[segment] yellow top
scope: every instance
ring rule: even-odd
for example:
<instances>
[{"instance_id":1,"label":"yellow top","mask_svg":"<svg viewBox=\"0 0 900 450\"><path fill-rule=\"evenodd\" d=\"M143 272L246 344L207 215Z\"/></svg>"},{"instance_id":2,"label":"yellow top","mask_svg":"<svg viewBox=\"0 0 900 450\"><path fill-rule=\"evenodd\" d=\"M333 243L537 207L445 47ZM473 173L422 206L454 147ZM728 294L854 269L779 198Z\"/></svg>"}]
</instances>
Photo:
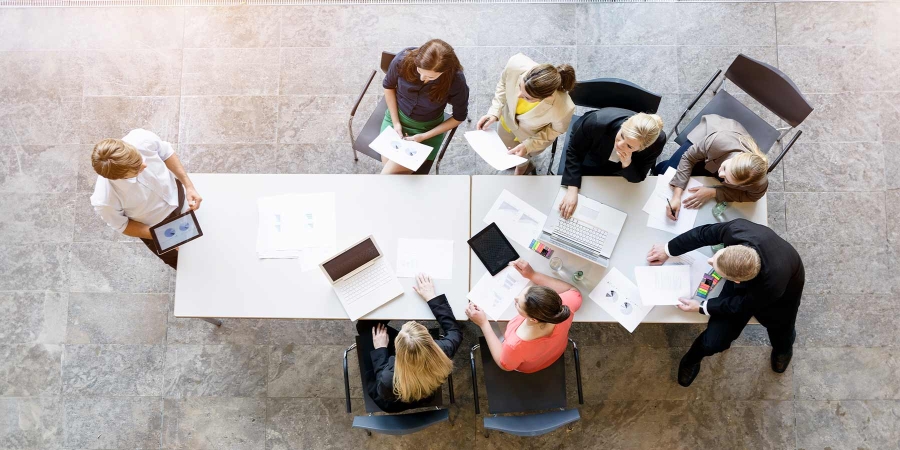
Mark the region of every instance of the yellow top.
<instances>
[{"instance_id":1,"label":"yellow top","mask_svg":"<svg viewBox=\"0 0 900 450\"><path fill-rule=\"evenodd\" d=\"M515 110L516 116L524 114L535 108L541 101L530 103L520 97L517 102L516 111ZM505 122L501 114L500 123L506 131L511 133L511 131ZM518 141L518 139L515 140Z\"/></svg>"}]
</instances>

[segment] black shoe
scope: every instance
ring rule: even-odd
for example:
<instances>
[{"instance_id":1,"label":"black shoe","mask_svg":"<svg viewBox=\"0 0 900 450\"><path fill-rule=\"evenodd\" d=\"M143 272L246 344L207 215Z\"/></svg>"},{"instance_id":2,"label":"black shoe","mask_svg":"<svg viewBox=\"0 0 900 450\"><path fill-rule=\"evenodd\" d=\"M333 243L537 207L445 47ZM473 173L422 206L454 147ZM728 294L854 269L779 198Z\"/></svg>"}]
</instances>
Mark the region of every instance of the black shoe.
<instances>
[{"instance_id":1,"label":"black shoe","mask_svg":"<svg viewBox=\"0 0 900 450\"><path fill-rule=\"evenodd\" d=\"M700 370L701 364L699 361L694 364L689 364L687 360L687 355L685 355L680 362L678 374L678 384L684 387L689 387L697 376Z\"/></svg>"},{"instance_id":2,"label":"black shoe","mask_svg":"<svg viewBox=\"0 0 900 450\"><path fill-rule=\"evenodd\" d=\"M777 373L784 373L788 367L792 358L792 348L785 352L779 353L773 348L771 355L771 366L773 371Z\"/></svg>"}]
</instances>

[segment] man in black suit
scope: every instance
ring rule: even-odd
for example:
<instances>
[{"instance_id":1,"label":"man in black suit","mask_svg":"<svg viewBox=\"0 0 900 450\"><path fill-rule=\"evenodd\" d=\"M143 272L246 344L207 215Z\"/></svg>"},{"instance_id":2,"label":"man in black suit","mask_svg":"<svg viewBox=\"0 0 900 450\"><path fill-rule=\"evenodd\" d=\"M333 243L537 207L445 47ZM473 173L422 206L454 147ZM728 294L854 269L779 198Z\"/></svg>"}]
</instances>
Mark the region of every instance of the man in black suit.
<instances>
[{"instance_id":1,"label":"man in black suit","mask_svg":"<svg viewBox=\"0 0 900 450\"><path fill-rule=\"evenodd\" d=\"M767 329L772 346L771 363L774 372L783 373L789 365L792 355L792 346L796 335L794 327L805 280L804 267L797 251L770 229L743 219L738 219L729 222L700 226L678 236L667 243L654 245L648 254L647 260L652 265L663 264L670 256L678 256L698 248L722 243L726 246L709 259L709 263L725 281L720 296L700 302L689 299L681 299L680 310L710 315L707 328L695 341L679 363L678 384L688 387L699 372L702 358L728 349L753 316Z\"/></svg>"}]
</instances>

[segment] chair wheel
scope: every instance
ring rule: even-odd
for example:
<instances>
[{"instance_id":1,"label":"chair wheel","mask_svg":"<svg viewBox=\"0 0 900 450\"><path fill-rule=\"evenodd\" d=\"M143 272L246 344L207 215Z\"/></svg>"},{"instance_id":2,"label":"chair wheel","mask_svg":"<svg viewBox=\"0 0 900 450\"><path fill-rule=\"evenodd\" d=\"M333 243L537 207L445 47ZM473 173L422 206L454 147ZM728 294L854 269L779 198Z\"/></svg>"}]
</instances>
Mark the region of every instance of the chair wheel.
<instances>
[{"instance_id":1,"label":"chair wheel","mask_svg":"<svg viewBox=\"0 0 900 450\"><path fill-rule=\"evenodd\" d=\"M371 437L372 435L371 431L367 429L368 430L365 430L367 437Z\"/></svg>"}]
</instances>

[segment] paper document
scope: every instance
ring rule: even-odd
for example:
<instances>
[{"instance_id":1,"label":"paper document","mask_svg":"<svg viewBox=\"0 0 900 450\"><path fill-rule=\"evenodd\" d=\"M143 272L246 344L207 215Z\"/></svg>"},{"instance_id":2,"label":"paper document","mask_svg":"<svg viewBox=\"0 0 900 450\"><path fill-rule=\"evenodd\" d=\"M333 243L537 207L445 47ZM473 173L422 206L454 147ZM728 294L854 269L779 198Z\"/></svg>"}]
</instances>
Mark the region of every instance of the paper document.
<instances>
[{"instance_id":1,"label":"paper document","mask_svg":"<svg viewBox=\"0 0 900 450\"><path fill-rule=\"evenodd\" d=\"M392 127L387 127L378 137L369 144L369 147L385 157L397 163L410 170L415 171L421 166L433 150L433 147L412 141L405 140L400 137Z\"/></svg>"},{"instance_id":2,"label":"paper document","mask_svg":"<svg viewBox=\"0 0 900 450\"><path fill-rule=\"evenodd\" d=\"M512 304L515 298L530 284L529 280L521 276L515 268L508 267L492 277L489 273L485 273L466 298L479 306L492 320L498 320L501 316Z\"/></svg>"},{"instance_id":3,"label":"paper document","mask_svg":"<svg viewBox=\"0 0 900 450\"><path fill-rule=\"evenodd\" d=\"M690 267L683 265L676 265L672 266L636 266L634 270L636 280L643 305L679 305L678 297L691 298L692 294L690 284Z\"/></svg>"},{"instance_id":4,"label":"paper document","mask_svg":"<svg viewBox=\"0 0 900 450\"><path fill-rule=\"evenodd\" d=\"M673 221L668 218L666 212L666 207L667 200L671 200L673 196L673 189L669 184L676 174L676 169L669 167L665 173L657 177L657 183L653 192L645 203L643 210L649 214L647 225L649 227L676 234L681 234L693 228L699 209L688 209L682 205L678 215L678 221ZM692 195L687 189L704 186L698 181L691 178L682 196L682 200Z\"/></svg>"},{"instance_id":5,"label":"paper document","mask_svg":"<svg viewBox=\"0 0 900 450\"><path fill-rule=\"evenodd\" d=\"M508 154L508 149L499 136L496 131L490 131L478 130L466 132L464 135L469 144L477 154L483 158L489 165L498 170L505 170L529 161L525 158Z\"/></svg>"},{"instance_id":6,"label":"paper document","mask_svg":"<svg viewBox=\"0 0 900 450\"><path fill-rule=\"evenodd\" d=\"M531 241L539 236L548 217L508 191L504 189L482 221L487 224L496 223L506 237L526 248L530 247Z\"/></svg>"},{"instance_id":7,"label":"paper document","mask_svg":"<svg viewBox=\"0 0 900 450\"><path fill-rule=\"evenodd\" d=\"M398 259L396 273L397 277L414 277L419 273L426 273L434 279L452 279L453 257L453 240L409 239L400 238L398 242Z\"/></svg>"},{"instance_id":8,"label":"paper document","mask_svg":"<svg viewBox=\"0 0 900 450\"><path fill-rule=\"evenodd\" d=\"M259 219L257 241L257 256L262 259L301 259L301 271L312 270L323 259L333 253L336 245L335 193L320 193L318 194L290 194L259 198L258 202Z\"/></svg>"},{"instance_id":9,"label":"paper document","mask_svg":"<svg viewBox=\"0 0 900 450\"><path fill-rule=\"evenodd\" d=\"M607 274L588 296L630 332L633 332L647 314L652 310L653 306L643 306L638 288L625 275L615 268L611 268Z\"/></svg>"},{"instance_id":10,"label":"paper document","mask_svg":"<svg viewBox=\"0 0 900 450\"><path fill-rule=\"evenodd\" d=\"M709 258L705 255L695 250L676 257L670 257L662 266L684 265L690 267L690 280L691 294L693 297L696 293L696 290L703 278L703 275L709 272L712 268L707 262Z\"/></svg>"}]
</instances>

